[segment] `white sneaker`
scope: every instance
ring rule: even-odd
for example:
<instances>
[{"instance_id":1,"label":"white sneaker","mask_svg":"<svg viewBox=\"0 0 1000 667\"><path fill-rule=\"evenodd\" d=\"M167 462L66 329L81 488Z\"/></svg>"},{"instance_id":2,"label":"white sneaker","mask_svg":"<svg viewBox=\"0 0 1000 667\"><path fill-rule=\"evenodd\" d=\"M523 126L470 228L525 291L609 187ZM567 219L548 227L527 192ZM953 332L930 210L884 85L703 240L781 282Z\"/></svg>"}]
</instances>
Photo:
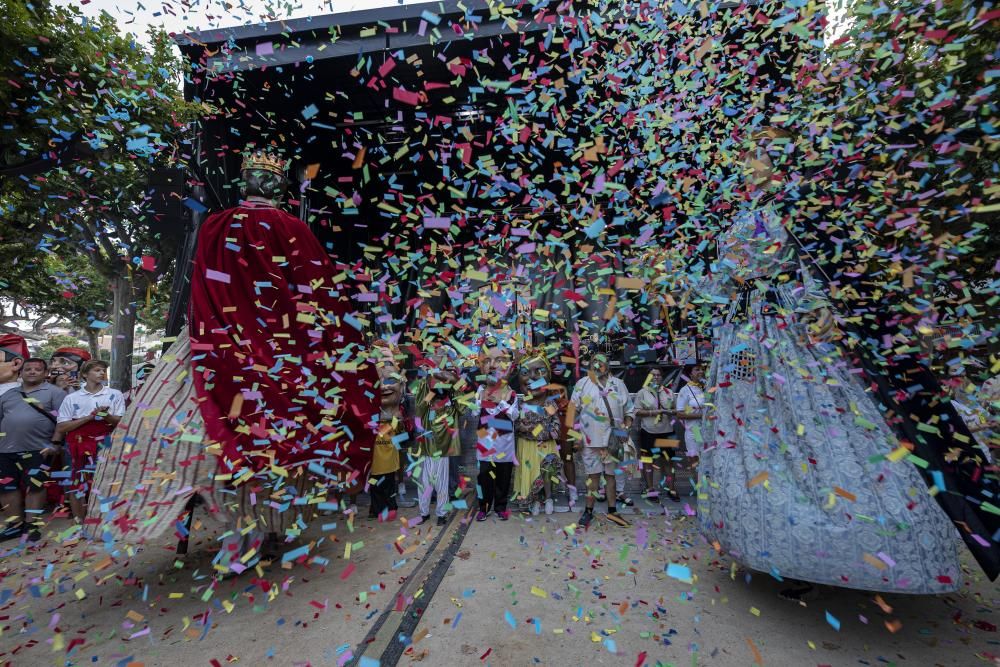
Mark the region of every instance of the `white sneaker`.
<instances>
[{"instance_id":1,"label":"white sneaker","mask_svg":"<svg viewBox=\"0 0 1000 667\"><path fill-rule=\"evenodd\" d=\"M547 499L544 504L545 510L545 515L551 515L554 511L554 503L552 499Z\"/></svg>"},{"instance_id":2,"label":"white sneaker","mask_svg":"<svg viewBox=\"0 0 1000 667\"><path fill-rule=\"evenodd\" d=\"M578 497L577 487L571 485L567 485L568 495L568 503L571 511L575 509L576 504Z\"/></svg>"},{"instance_id":3,"label":"white sneaker","mask_svg":"<svg viewBox=\"0 0 1000 667\"><path fill-rule=\"evenodd\" d=\"M532 515L536 516L540 514L541 508L540 503L536 502L532 502L530 510Z\"/></svg>"}]
</instances>

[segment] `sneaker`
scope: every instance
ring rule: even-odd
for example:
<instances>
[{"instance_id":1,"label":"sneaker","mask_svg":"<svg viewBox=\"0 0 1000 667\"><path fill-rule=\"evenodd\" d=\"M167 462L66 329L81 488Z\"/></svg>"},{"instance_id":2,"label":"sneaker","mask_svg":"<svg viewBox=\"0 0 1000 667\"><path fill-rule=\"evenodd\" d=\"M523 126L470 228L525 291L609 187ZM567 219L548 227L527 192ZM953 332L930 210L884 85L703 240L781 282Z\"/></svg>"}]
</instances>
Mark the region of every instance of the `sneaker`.
<instances>
[{"instance_id":1,"label":"sneaker","mask_svg":"<svg viewBox=\"0 0 1000 667\"><path fill-rule=\"evenodd\" d=\"M40 529L31 529L28 533L28 541L32 543L36 543L40 541L42 536Z\"/></svg>"},{"instance_id":2,"label":"sneaker","mask_svg":"<svg viewBox=\"0 0 1000 667\"><path fill-rule=\"evenodd\" d=\"M506 521L510 519L511 514L510 510L504 510L497 513L498 516L501 521Z\"/></svg>"},{"instance_id":3,"label":"sneaker","mask_svg":"<svg viewBox=\"0 0 1000 667\"><path fill-rule=\"evenodd\" d=\"M593 517L593 513L591 509L585 509L580 518L578 522L579 525L585 528L589 527L592 521Z\"/></svg>"},{"instance_id":4,"label":"sneaker","mask_svg":"<svg viewBox=\"0 0 1000 667\"><path fill-rule=\"evenodd\" d=\"M617 496L616 500L618 504L623 505L629 507L634 507L634 502L632 498L626 495L622 494Z\"/></svg>"},{"instance_id":5,"label":"sneaker","mask_svg":"<svg viewBox=\"0 0 1000 667\"><path fill-rule=\"evenodd\" d=\"M538 516L541 511L541 507L540 503L536 501L537 502L532 502L530 508L530 512L532 516Z\"/></svg>"},{"instance_id":6,"label":"sneaker","mask_svg":"<svg viewBox=\"0 0 1000 667\"><path fill-rule=\"evenodd\" d=\"M578 497L578 492L576 487L572 485L567 485L568 499L568 503L571 510L574 510Z\"/></svg>"},{"instance_id":7,"label":"sneaker","mask_svg":"<svg viewBox=\"0 0 1000 667\"><path fill-rule=\"evenodd\" d=\"M488 512L487 511L479 510L476 516L476 521L481 522L486 520L488 516Z\"/></svg>"},{"instance_id":8,"label":"sneaker","mask_svg":"<svg viewBox=\"0 0 1000 667\"><path fill-rule=\"evenodd\" d=\"M680 496L676 491L671 489L667 491L667 497L673 502L680 502Z\"/></svg>"},{"instance_id":9,"label":"sneaker","mask_svg":"<svg viewBox=\"0 0 1000 667\"><path fill-rule=\"evenodd\" d=\"M437 518L437 526L441 527L447 525L447 517L445 516L440 516L438 517Z\"/></svg>"},{"instance_id":10,"label":"sneaker","mask_svg":"<svg viewBox=\"0 0 1000 667\"><path fill-rule=\"evenodd\" d=\"M551 498L546 500L544 506L544 510L546 515L551 515L554 511L554 503Z\"/></svg>"},{"instance_id":11,"label":"sneaker","mask_svg":"<svg viewBox=\"0 0 1000 667\"><path fill-rule=\"evenodd\" d=\"M630 523L616 511L610 509L607 513L607 518L612 522L620 526L626 527L630 525Z\"/></svg>"},{"instance_id":12,"label":"sneaker","mask_svg":"<svg viewBox=\"0 0 1000 667\"><path fill-rule=\"evenodd\" d=\"M403 508L412 508L417 506L417 500L409 499L402 495L397 496L397 503L398 507Z\"/></svg>"},{"instance_id":13,"label":"sneaker","mask_svg":"<svg viewBox=\"0 0 1000 667\"><path fill-rule=\"evenodd\" d=\"M427 523L430 519L430 515L423 515L421 518L421 524Z\"/></svg>"},{"instance_id":14,"label":"sneaker","mask_svg":"<svg viewBox=\"0 0 1000 667\"><path fill-rule=\"evenodd\" d=\"M659 500L659 492L655 489L647 489L643 494L643 498L647 500Z\"/></svg>"}]
</instances>

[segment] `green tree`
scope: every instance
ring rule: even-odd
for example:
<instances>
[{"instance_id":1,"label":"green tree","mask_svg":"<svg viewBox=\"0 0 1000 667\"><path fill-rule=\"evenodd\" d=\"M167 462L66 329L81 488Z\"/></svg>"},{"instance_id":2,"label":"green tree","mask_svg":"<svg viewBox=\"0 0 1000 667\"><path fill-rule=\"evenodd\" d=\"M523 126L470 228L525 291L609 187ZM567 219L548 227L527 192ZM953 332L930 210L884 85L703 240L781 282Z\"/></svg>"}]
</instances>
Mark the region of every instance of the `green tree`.
<instances>
[{"instance_id":1,"label":"green tree","mask_svg":"<svg viewBox=\"0 0 1000 667\"><path fill-rule=\"evenodd\" d=\"M69 256L84 256L95 274L110 286L113 342L112 379L117 388L127 389L131 380L131 357L136 322L149 290L166 280L174 254L173 241L154 233L146 207L149 175L153 170L180 164L187 121L195 115L195 108L183 101L178 85L180 68L167 35L161 30L150 32L148 48L121 32L109 14L88 22L73 8L54 7L49 0L38 0L29 5L15 0L0 0L5 19L0 25L0 108L4 109L0 135L0 153L9 173L17 173L17 166L44 163L44 170L0 178L1 237L22 239L72 262Z\"/></svg>"}]
</instances>

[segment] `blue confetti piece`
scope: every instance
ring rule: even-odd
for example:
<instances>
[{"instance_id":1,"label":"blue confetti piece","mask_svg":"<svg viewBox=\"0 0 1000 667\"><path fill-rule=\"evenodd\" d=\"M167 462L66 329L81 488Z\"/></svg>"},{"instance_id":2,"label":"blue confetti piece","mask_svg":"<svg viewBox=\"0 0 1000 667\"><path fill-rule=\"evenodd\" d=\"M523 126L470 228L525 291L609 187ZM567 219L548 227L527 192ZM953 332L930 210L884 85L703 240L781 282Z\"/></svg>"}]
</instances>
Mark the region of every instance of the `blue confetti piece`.
<instances>
[{"instance_id":1,"label":"blue confetti piece","mask_svg":"<svg viewBox=\"0 0 1000 667\"><path fill-rule=\"evenodd\" d=\"M826 620L830 626L839 632L841 625L840 621L829 612L827 611L825 612Z\"/></svg>"},{"instance_id":2,"label":"blue confetti piece","mask_svg":"<svg viewBox=\"0 0 1000 667\"><path fill-rule=\"evenodd\" d=\"M207 211L207 207L197 200L190 197L187 197L182 200L183 204L190 209L195 212L200 213Z\"/></svg>"},{"instance_id":3,"label":"blue confetti piece","mask_svg":"<svg viewBox=\"0 0 1000 667\"><path fill-rule=\"evenodd\" d=\"M506 622L510 625L512 629L516 629L517 622L509 610L505 610L505 618Z\"/></svg>"},{"instance_id":4,"label":"blue confetti piece","mask_svg":"<svg viewBox=\"0 0 1000 667\"><path fill-rule=\"evenodd\" d=\"M365 656L361 656L359 663L359 667L380 667L380 661L376 659L369 657Z\"/></svg>"},{"instance_id":5,"label":"blue confetti piece","mask_svg":"<svg viewBox=\"0 0 1000 667\"><path fill-rule=\"evenodd\" d=\"M689 567L673 563L669 563L665 571L667 575L673 578L687 582L692 581L691 573Z\"/></svg>"},{"instance_id":6,"label":"blue confetti piece","mask_svg":"<svg viewBox=\"0 0 1000 667\"><path fill-rule=\"evenodd\" d=\"M282 556L282 562L288 562L293 561L298 558L307 554L309 550L308 544L303 546L284 553Z\"/></svg>"},{"instance_id":7,"label":"blue confetti piece","mask_svg":"<svg viewBox=\"0 0 1000 667\"><path fill-rule=\"evenodd\" d=\"M301 114L303 118L307 120L312 118L317 115L319 110L315 104L310 104L302 110Z\"/></svg>"}]
</instances>

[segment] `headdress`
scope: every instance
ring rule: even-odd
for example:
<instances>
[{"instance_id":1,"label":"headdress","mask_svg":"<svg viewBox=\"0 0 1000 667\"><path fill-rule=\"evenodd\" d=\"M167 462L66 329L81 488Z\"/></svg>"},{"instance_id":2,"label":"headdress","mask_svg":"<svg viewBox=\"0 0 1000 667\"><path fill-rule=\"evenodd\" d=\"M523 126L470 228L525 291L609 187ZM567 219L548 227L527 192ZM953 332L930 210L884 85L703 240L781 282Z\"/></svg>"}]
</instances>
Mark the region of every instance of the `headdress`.
<instances>
[{"instance_id":1,"label":"headdress","mask_svg":"<svg viewBox=\"0 0 1000 667\"><path fill-rule=\"evenodd\" d=\"M0 351L6 352L7 354L21 358L22 360L26 359L30 356L26 341L23 337L16 334L7 333L0 336Z\"/></svg>"},{"instance_id":2,"label":"headdress","mask_svg":"<svg viewBox=\"0 0 1000 667\"><path fill-rule=\"evenodd\" d=\"M80 364L91 359L90 353L85 349L77 347L63 347L58 349L53 353L52 357L62 357L70 359L79 364Z\"/></svg>"}]
</instances>

